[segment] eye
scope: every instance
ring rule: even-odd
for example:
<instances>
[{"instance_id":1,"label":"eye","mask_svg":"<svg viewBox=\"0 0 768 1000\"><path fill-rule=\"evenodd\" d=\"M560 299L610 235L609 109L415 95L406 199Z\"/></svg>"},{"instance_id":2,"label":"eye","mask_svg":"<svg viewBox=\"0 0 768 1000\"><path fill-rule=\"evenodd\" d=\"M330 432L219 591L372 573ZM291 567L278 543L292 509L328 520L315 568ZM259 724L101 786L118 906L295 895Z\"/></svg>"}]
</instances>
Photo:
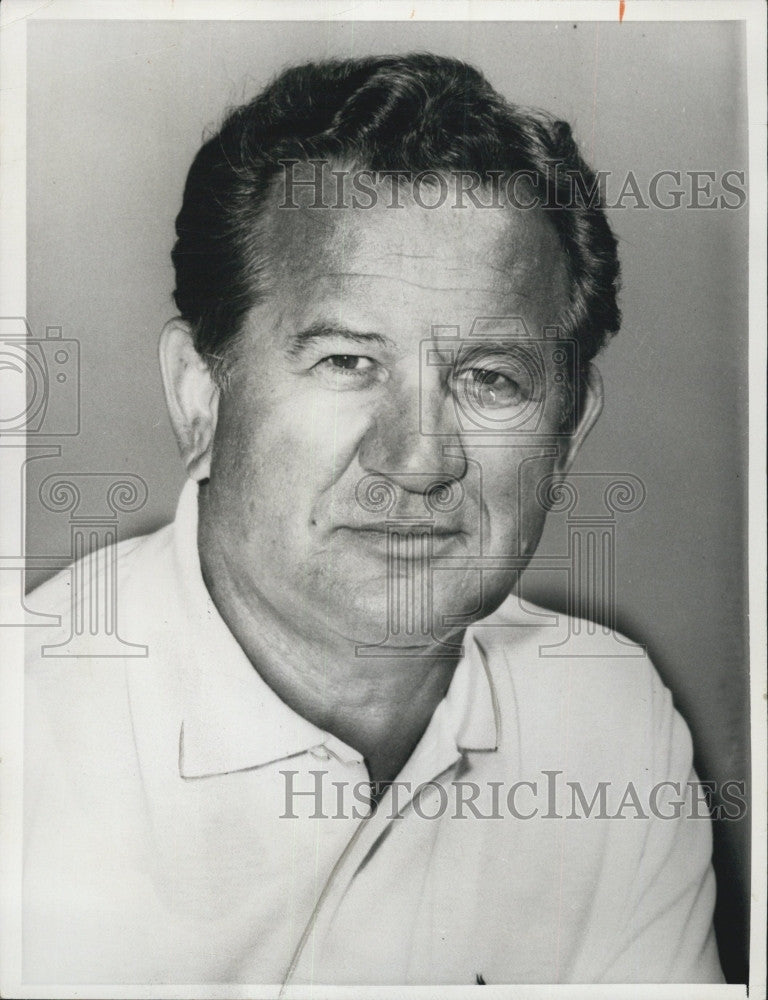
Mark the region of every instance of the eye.
<instances>
[{"instance_id":1,"label":"eye","mask_svg":"<svg viewBox=\"0 0 768 1000\"><path fill-rule=\"evenodd\" d=\"M363 356L341 354L329 356L319 363L321 365L325 364L330 369L345 373L349 372L356 373L366 372L375 366L375 362L370 358Z\"/></svg>"},{"instance_id":2,"label":"eye","mask_svg":"<svg viewBox=\"0 0 768 1000\"><path fill-rule=\"evenodd\" d=\"M527 398L518 381L499 370L473 367L456 373L454 380L456 387L465 398L472 408L497 409L517 407L525 403Z\"/></svg>"},{"instance_id":3,"label":"eye","mask_svg":"<svg viewBox=\"0 0 768 1000\"><path fill-rule=\"evenodd\" d=\"M373 359L367 356L348 354L333 354L323 358L313 366L313 372L334 389L347 389L364 388L384 380L385 372L381 365Z\"/></svg>"}]
</instances>

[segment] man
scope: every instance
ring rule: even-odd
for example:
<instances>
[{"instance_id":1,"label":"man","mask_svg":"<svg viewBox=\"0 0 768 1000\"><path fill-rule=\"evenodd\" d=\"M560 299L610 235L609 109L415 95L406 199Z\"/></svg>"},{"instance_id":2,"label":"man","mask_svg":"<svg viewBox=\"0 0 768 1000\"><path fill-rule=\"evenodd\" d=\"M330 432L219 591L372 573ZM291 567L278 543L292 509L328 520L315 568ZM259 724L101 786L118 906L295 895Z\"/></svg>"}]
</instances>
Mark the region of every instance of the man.
<instances>
[{"instance_id":1,"label":"man","mask_svg":"<svg viewBox=\"0 0 768 1000\"><path fill-rule=\"evenodd\" d=\"M58 658L51 635L31 634L26 726L24 976L36 982L348 984L717 981L721 975L711 927L714 892L709 821L696 798L688 732L647 658L615 656L617 636L585 627L581 641L547 656L551 620L509 594L538 544L548 506L600 410L600 382L590 360L618 326L616 245L567 126L506 104L475 70L453 60L423 55L307 65L286 71L249 105L235 110L194 159L177 222L175 317L162 332L160 356L169 409L188 477L173 526L121 545L115 554L118 630L146 646L146 656ZM94 598L76 567L30 597L33 610L79 616Z\"/></svg>"}]
</instances>

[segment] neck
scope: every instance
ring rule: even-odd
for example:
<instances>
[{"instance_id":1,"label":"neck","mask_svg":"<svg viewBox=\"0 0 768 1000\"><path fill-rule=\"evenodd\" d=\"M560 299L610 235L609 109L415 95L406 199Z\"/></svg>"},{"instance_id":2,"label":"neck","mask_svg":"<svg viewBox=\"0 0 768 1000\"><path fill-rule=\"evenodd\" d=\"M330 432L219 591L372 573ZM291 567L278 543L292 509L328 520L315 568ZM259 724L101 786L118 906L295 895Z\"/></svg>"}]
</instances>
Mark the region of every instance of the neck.
<instances>
[{"instance_id":1,"label":"neck","mask_svg":"<svg viewBox=\"0 0 768 1000\"><path fill-rule=\"evenodd\" d=\"M359 656L356 642L324 627L302 628L298 617L281 616L262 595L249 592L247 597L240 592L221 552L199 544L201 567L205 583L215 607L260 676L288 706L315 725L339 738L364 756L372 783L394 781L413 751L448 688L461 653L444 652L435 645L417 651L410 649L384 656ZM452 647L460 647L463 630L451 638Z\"/></svg>"}]
</instances>

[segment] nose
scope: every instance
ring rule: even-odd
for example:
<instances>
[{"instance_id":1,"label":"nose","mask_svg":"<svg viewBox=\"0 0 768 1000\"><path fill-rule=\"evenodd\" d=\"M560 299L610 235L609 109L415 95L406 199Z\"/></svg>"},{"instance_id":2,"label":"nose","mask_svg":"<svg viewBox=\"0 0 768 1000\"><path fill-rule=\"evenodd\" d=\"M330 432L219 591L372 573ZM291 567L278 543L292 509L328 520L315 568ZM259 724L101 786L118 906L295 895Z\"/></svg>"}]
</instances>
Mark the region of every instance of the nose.
<instances>
[{"instance_id":1,"label":"nose","mask_svg":"<svg viewBox=\"0 0 768 1000\"><path fill-rule=\"evenodd\" d=\"M358 459L366 472L379 474L391 478L409 492L423 492L425 488L438 482L449 484L465 477L467 462L459 431L453 398L438 385L427 387L421 384L400 387L389 394L387 399L377 411L361 442Z\"/></svg>"}]
</instances>

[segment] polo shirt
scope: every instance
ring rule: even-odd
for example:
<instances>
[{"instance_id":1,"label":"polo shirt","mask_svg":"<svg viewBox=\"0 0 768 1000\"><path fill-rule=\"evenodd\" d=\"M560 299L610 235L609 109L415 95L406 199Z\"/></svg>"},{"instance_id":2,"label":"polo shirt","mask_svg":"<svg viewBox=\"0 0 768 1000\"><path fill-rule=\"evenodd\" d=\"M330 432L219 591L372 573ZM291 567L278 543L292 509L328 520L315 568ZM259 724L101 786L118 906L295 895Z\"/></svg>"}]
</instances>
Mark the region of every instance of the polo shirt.
<instances>
[{"instance_id":1,"label":"polo shirt","mask_svg":"<svg viewBox=\"0 0 768 1000\"><path fill-rule=\"evenodd\" d=\"M715 894L709 818L697 797L689 732L647 656L617 657L614 637L583 622L578 651L546 655L564 622L511 597L495 614L469 629L453 680L403 771L374 809L367 798L368 771L360 753L291 710L262 680L220 617L203 584L197 550L197 494L187 483L173 524L58 575L27 598L30 610L61 616L61 627L28 629L25 717L23 977L27 982L65 984L451 984L665 982L722 981L711 924ZM114 572L118 633L127 655L104 655L99 635L92 636L92 656L57 656L85 602L100 599L107 572Z\"/></svg>"}]
</instances>

